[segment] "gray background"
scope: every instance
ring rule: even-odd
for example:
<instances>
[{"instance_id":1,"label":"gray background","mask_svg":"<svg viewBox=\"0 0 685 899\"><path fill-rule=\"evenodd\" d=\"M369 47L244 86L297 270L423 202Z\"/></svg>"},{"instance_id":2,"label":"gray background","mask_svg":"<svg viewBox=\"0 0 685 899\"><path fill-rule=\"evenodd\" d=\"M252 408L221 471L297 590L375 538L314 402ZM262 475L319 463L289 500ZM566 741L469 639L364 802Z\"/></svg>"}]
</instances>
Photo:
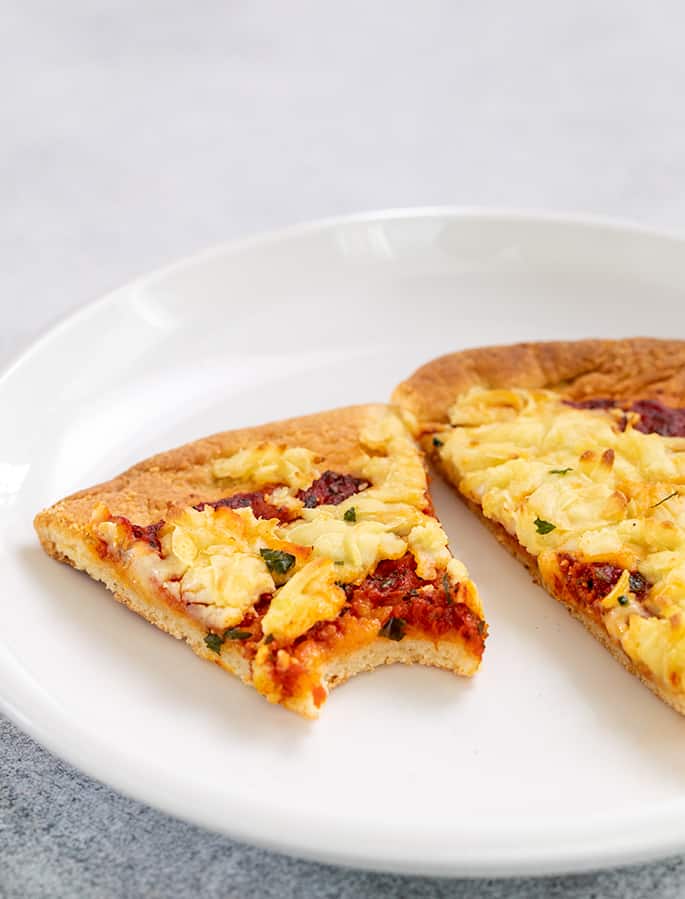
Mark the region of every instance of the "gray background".
<instances>
[{"instance_id":1,"label":"gray background","mask_svg":"<svg viewBox=\"0 0 685 899\"><path fill-rule=\"evenodd\" d=\"M454 203L598 212L674 229L685 226L684 11L679 2L548 2L326 1L137 0L5 0L0 7L0 364L6 361L59 316L133 276L216 242L307 219L373 208ZM296 861L232 843L122 798L51 757L7 722L0 721L0 897L136 896L497 897L676 897L685 893L685 865L681 859L617 872L533 881L433 881L354 872Z\"/></svg>"}]
</instances>

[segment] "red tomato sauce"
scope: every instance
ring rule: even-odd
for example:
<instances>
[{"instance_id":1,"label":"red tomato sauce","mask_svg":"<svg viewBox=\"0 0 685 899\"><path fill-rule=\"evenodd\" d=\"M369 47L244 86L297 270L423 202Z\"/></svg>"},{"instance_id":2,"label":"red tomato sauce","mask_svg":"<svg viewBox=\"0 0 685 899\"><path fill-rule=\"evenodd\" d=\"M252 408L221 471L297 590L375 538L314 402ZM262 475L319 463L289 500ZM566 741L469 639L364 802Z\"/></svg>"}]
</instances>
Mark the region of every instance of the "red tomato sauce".
<instances>
[{"instance_id":1,"label":"red tomato sauce","mask_svg":"<svg viewBox=\"0 0 685 899\"><path fill-rule=\"evenodd\" d=\"M617 404L614 400L606 398L598 398L579 401L563 400L564 404L577 409L607 409L616 407Z\"/></svg>"},{"instance_id":2,"label":"red tomato sauce","mask_svg":"<svg viewBox=\"0 0 685 899\"><path fill-rule=\"evenodd\" d=\"M129 539L143 541L157 552L161 554L161 546L159 533L164 524L163 519L147 526L142 526L134 524L127 518L123 516L112 516L111 520L120 524L126 529Z\"/></svg>"},{"instance_id":3,"label":"red tomato sauce","mask_svg":"<svg viewBox=\"0 0 685 899\"><path fill-rule=\"evenodd\" d=\"M381 561L375 571L358 586L346 585L345 590L349 602L351 614L361 617L377 617L385 626L391 618L434 639L457 632L467 641L475 652L482 652L484 641L484 624L467 605L458 599L458 585L451 584L447 577L433 582L426 582L417 575L414 557L409 552L402 559ZM403 626L399 624L395 629L396 635L403 630Z\"/></svg>"},{"instance_id":4,"label":"red tomato sauce","mask_svg":"<svg viewBox=\"0 0 685 899\"><path fill-rule=\"evenodd\" d=\"M619 408L626 412L633 412L639 416L633 427L640 432L647 434L655 433L662 436L685 437L685 408L670 407L657 400L638 400L629 405L622 405L611 399L605 398L597 398L580 401L563 400L566 405L579 409L602 409ZM627 423L624 419L622 423L624 430Z\"/></svg>"},{"instance_id":5,"label":"red tomato sauce","mask_svg":"<svg viewBox=\"0 0 685 899\"><path fill-rule=\"evenodd\" d=\"M639 421L633 426L644 433L656 433L664 436L685 437L685 408L675 408L669 407L656 400L641 400L632 404L630 411L635 412L640 416Z\"/></svg>"},{"instance_id":6,"label":"red tomato sauce","mask_svg":"<svg viewBox=\"0 0 685 899\"><path fill-rule=\"evenodd\" d=\"M301 490L298 494L298 498L303 502L305 508L313 508L325 504L337 505L369 486L368 482L350 475L342 474L327 470L305 490Z\"/></svg>"},{"instance_id":7,"label":"red tomato sauce","mask_svg":"<svg viewBox=\"0 0 685 899\"><path fill-rule=\"evenodd\" d=\"M442 581L426 582L417 575L415 560L410 553L399 560L385 560L359 585L340 585L348 600L337 619L319 622L286 649L291 661L287 668L277 665L278 649L274 642L270 673L285 697L302 690L300 678L307 677L308 659L317 659L337 649L347 651L357 644L364 645L378 637L392 635L389 639L402 639L413 631L432 640L458 634L479 657L483 652L486 626L467 605L458 600L459 586ZM314 701L317 706L324 696L313 692Z\"/></svg>"},{"instance_id":8,"label":"red tomato sauce","mask_svg":"<svg viewBox=\"0 0 685 899\"><path fill-rule=\"evenodd\" d=\"M265 519L276 518L283 522L292 521L293 515L290 510L276 505L266 500L265 493L277 489L277 485L271 485L260 491L237 493L213 502L203 502L192 507L200 512L207 507L215 509L222 508L238 509L243 508L251 508L255 517Z\"/></svg>"},{"instance_id":9,"label":"red tomato sauce","mask_svg":"<svg viewBox=\"0 0 685 899\"><path fill-rule=\"evenodd\" d=\"M624 570L622 567L609 563L579 561L566 553L558 554L559 565L564 580L557 586L580 606L591 606L606 597L616 585ZM651 586L647 579L637 571L630 571L630 591L640 600L644 599Z\"/></svg>"}]
</instances>

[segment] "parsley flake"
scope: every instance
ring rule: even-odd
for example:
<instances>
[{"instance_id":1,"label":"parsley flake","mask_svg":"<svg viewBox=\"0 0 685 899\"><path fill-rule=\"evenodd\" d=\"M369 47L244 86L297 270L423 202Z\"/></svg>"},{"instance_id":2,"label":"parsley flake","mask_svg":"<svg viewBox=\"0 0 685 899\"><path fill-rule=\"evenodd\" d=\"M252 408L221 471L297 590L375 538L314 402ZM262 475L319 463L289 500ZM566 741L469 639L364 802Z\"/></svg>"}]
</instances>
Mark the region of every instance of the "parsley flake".
<instances>
[{"instance_id":1,"label":"parsley flake","mask_svg":"<svg viewBox=\"0 0 685 899\"><path fill-rule=\"evenodd\" d=\"M287 552L265 548L261 548L260 554L264 560L269 571L281 575L285 574L291 569L295 562L295 556Z\"/></svg>"},{"instance_id":2,"label":"parsley flake","mask_svg":"<svg viewBox=\"0 0 685 899\"><path fill-rule=\"evenodd\" d=\"M556 525L549 522L539 518L536 518L534 523L538 534L545 535L556 529Z\"/></svg>"},{"instance_id":3,"label":"parsley flake","mask_svg":"<svg viewBox=\"0 0 685 899\"><path fill-rule=\"evenodd\" d=\"M391 616L379 631L379 635L394 641L401 641L405 635L405 630L406 622L404 619Z\"/></svg>"},{"instance_id":4,"label":"parsley flake","mask_svg":"<svg viewBox=\"0 0 685 899\"><path fill-rule=\"evenodd\" d=\"M452 605L453 603L451 592L451 587L449 579L447 572L443 573L442 582L443 588L445 592L446 601L448 605Z\"/></svg>"},{"instance_id":5,"label":"parsley flake","mask_svg":"<svg viewBox=\"0 0 685 899\"><path fill-rule=\"evenodd\" d=\"M252 637L252 632L234 627L235 628L229 628L224 631L224 639L233 640L240 640L238 641L246 640Z\"/></svg>"},{"instance_id":6,"label":"parsley flake","mask_svg":"<svg viewBox=\"0 0 685 899\"><path fill-rule=\"evenodd\" d=\"M335 560L334 563L337 566L343 566L345 563L345 561L343 560Z\"/></svg>"},{"instance_id":7,"label":"parsley flake","mask_svg":"<svg viewBox=\"0 0 685 899\"><path fill-rule=\"evenodd\" d=\"M204 637L204 641L207 647L215 653L219 654L224 641L223 637L215 633L210 632Z\"/></svg>"},{"instance_id":8,"label":"parsley flake","mask_svg":"<svg viewBox=\"0 0 685 899\"><path fill-rule=\"evenodd\" d=\"M444 443L441 439L437 437L433 437L432 441L433 445L433 446L438 448L443 446L445 444Z\"/></svg>"},{"instance_id":9,"label":"parsley flake","mask_svg":"<svg viewBox=\"0 0 685 899\"><path fill-rule=\"evenodd\" d=\"M559 469L552 469L548 472L551 474L566 475L569 471L573 471L573 468L569 467L565 467L567 468Z\"/></svg>"},{"instance_id":10,"label":"parsley flake","mask_svg":"<svg viewBox=\"0 0 685 899\"><path fill-rule=\"evenodd\" d=\"M356 522L357 518L356 513L356 509L353 505L345 511L343 517L345 521L352 522Z\"/></svg>"},{"instance_id":11,"label":"parsley flake","mask_svg":"<svg viewBox=\"0 0 685 899\"><path fill-rule=\"evenodd\" d=\"M619 605L624 606L628 604L629 602L629 598L625 595L622 595L618 596L617 601Z\"/></svg>"},{"instance_id":12,"label":"parsley flake","mask_svg":"<svg viewBox=\"0 0 685 899\"><path fill-rule=\"evenodd\" d=\"M672 498L678 495L678 491L673 491L672 493L662 499L658 502L654 504L651 508L656 508L662 504L666 502Z\"/></svg>"},{"instance_id":13,"label":"parsley flake","mask_svg":"<svg viewBox=\"0 0 685 899\"><path fill-rule=\"evenodd\" d=\"M275 638L273 634L269 634L267 635L266 635L263 642L267 645L273 642Z\"/></svg>"}]
</instances>

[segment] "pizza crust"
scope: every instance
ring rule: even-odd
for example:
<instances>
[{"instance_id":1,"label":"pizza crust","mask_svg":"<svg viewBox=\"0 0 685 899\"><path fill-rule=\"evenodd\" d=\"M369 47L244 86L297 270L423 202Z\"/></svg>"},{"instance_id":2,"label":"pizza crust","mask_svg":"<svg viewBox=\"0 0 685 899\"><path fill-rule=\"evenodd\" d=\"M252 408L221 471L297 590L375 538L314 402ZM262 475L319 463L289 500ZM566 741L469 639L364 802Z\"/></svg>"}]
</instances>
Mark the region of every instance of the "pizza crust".
<instances>
[{"instance_id":1,"label":"pizza crust","mask_svg":"<svg viewBox=\"0 0 685 899\"><path fill-rule=\"evenodd\" d=\"M356 474L349 466L362 453L358 435L363 428L386 413L389 407L381 404L370 404L343 408L254 427L218 433L153 456L135 465L113 479L73 494L37 515L34 522L41 540L47 526L56 524L83 533L88 529L93 511L99 503L104 503L112 515L122 515L142 526L158 521L166 515L171 507L186 507L202 502L213 502L226 495L226 488L212 475L212 463L220 457L230 455L245 447L270 442L288 446L303 446L322 456L321 469L345 467L351 474ZM231 493L252 489L249 482L234 481L231 485Z\"/></svg>"},{"instance_id":2,"label":"pizza crust","mask_svg":"<svg viewBox=\"0 0 685 899\"><path fill-rule=\"evenodd\" d=\"M448 421L448 410L458 396L473 387L547 389L556 390L569 399L580 400L591 397L605 397L618 400L659 399L668 405L682 405L685 400L685 341L650 338L630 338L619 340L586 340L527 343L471 349L445 355L425 364L394 390L392 401L413 415L422 431L435 430Z\"/></svg>"}]
</instances>

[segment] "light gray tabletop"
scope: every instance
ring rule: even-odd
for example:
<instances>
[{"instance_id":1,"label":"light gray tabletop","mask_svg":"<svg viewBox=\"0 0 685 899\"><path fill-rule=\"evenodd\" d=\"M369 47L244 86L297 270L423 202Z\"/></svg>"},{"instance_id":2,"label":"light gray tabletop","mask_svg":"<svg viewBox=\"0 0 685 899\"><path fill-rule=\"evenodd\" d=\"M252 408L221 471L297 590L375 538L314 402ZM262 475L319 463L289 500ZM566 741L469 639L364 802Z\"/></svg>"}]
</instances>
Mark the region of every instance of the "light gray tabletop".
<instances>
[{"instance_id":1,"label":"light gray tabletop","mask_svg":"<svg viewBox=\"0 0 685 899\"><path fill-rule=\"evenodd\" d=\"M0 364L63 313L138 274L213 243L302 220L372 208L455 203L593 212L676 229L685 226L685 118L681 109L685 70L683 4L577 0L572 4L495 2L272 0L146 0L5 0L0 15ZM433 881L350 871L297 861L235 844L123 798L53 758L9 724L0 720L0 897L144 896L319 897L676 897L685 893L685 865L681 859L622 871L534 881Z\"/></svg>"}]
</instances>

